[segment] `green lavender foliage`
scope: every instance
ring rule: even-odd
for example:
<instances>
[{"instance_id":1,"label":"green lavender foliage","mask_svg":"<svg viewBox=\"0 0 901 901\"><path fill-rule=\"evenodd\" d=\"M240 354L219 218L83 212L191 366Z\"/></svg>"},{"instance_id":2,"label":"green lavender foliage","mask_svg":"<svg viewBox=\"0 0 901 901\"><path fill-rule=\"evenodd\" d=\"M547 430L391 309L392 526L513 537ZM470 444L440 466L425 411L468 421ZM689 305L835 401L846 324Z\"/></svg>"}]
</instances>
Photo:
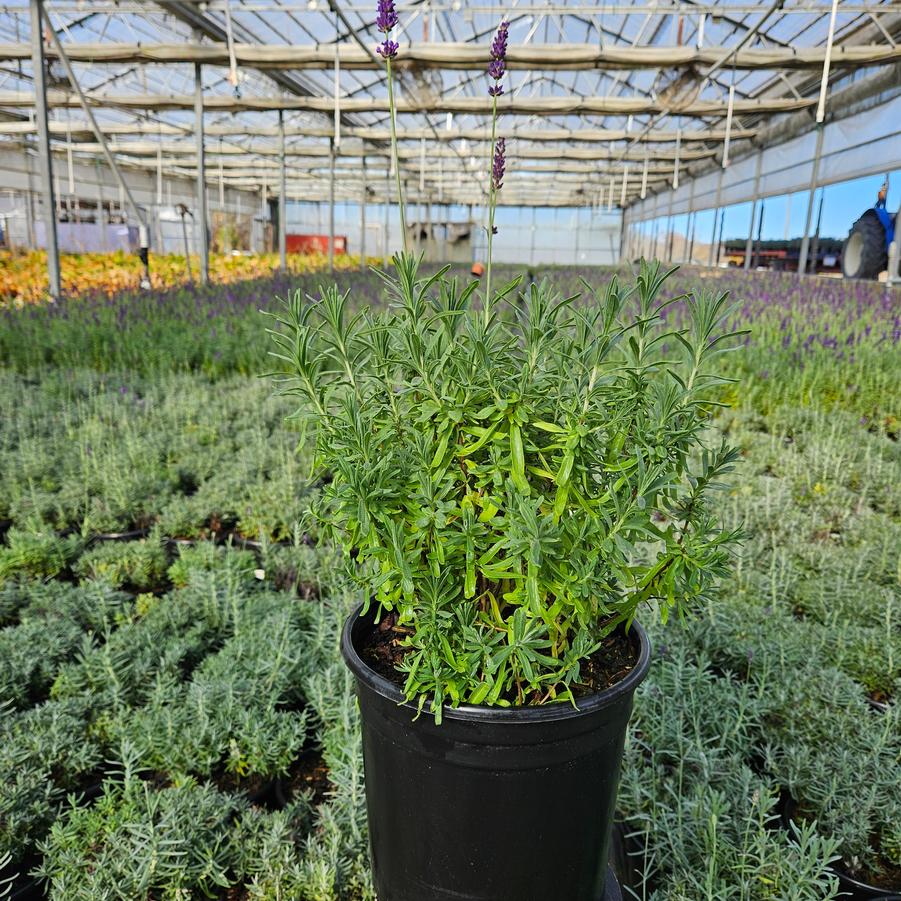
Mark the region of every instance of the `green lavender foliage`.
<instances>
[{"instance_id":1,"label":"green lavender foliage","mask_svg":"<svg viewBox=\"0 0 901 901\"><path fill-rule=\"evenodd\" d=\"M555 295L545 282L506 305L472 306L475 282L463 288L439 275L420 279L416 258L397 255L394 276L383 275L393 302L389 310L350 312L348 295L326 288L317 302L296 293L274 332L283 391L302 397L301 414L316 423L316 466L332 474L314 514L356 559L352 570L364 590L409 631L405 693L439 714L442 703L533 703L570 698L584 660L604 633L654 600L664 620L671 611L681 614L706 597L713 582L727 569L728 547L737 534L720 528L708 500L732 469L738 453L724 442L707 447L704 438L716 388L726 380L713 369L718 356L735 345L736 334L722 328L731 311L725 294L688 297L685 327L667 327L660 293L668 274L644 265L632 290L612 278L605 292L580 303Z\"/></svg>"},{"instance_id":2,"label":"green lavender foliage","mask_svg":"<svg viewBox=\"0 0 901 901\"><path fill-rule=\"evenodd\" d=\"M71 661L97 643L93 631L111 627L117 615L124 609L126 598L101 586L80 590L65 585L51 584L34 586L9 585L2 591L5 597L23 597L27 599L18 610L16 623L0 630L0 700L18 707L29 706L46 697L58 673Z\"/></svg>"},{"instance_id":3,"label":"green lavender foliage","mask_svg":"<svg viewBox=\"0 0 901 901\"><path fill-rule=\"evenodd\" d=\"M254 599L255 616L196 668L189 682L181 683L171 674L158 678L144 706L112 724L109 730L119 742L128 741L143 766L175 776L182 774L210 775L220 769L239 778L254 775L268 777L285 773L303 748L307 735L307 713L298 711L303 699L299 692L301 676L305 669L303 606L286 608L282 597L257 595Z\"/></svg>"},{"instance_id":4,"label":"green lavender foliage","mask_svg":"<svg viewBox=\"0 0 901 901\"><path fill-rule=\"evenodd\" d=\"M73 569L79 579L103 581L117 588L126 586L139 591L150 589L158 585L164 577L167 560L161 537L158 533L144 540L136 541L115 541L101 542L85 551L78 559Z\"/></svg>"},{"instance_id":5,"label":"green lavender foliage","mask_svg":"<svg viewBox=\"0 0 901 901\"><path fill-rule=\"evenodd\" d=\"M200 896L214 897L213 890L230 886L230 873L242 857L236 830L231 829L231 820L247 812L247 801L217 791L213 786L188 783L158 790L141 778L127 758L122 775L107 781L103 795L92 806L84 807L73 801L63 816L54 823L44 849L41 875L48 881L51 898L92 899L99 901L153 897L175 901L199 892Z\"/></svg>"},{"instance_id":6,"label":"green lavender foliage","mask_svg":"<svg viewBox=\"0 0 901 901\"><path fill-rule=\"evenodd\" d=\"M50 530L42 530L14 528L7 533L6 547L0 547L0 585L17 575L22 575L38 578L47 578L59 575L77 556L80 550L81 543L76 536L60 538Z\"/></svg>"},{"instance_id":7,"label":"green lavender foliage","mask_svg":"<svg viewBox=\"0 0 901 901\"><path fill-rule=\"evenodd\" d=\"M837 896L837 879L827 870L839 847L839 839L822 837L815 822L789 826L780 822L777 807L778 782L751 766L749 751L761 742L772 707L768 691L770 684L715 675L704 652L697 653L682 636L674 636L676 644L663 644L665 635L656 636L661 654L640 694L631 725L632 742L618 799L640 875L639 890L658 900L720 899L732 901L826 901Z\"/></svg>"},{"instance_id":8,"label":"green lavender foliage","mask_svg":"<svg viewBox=\"0 0 901 901\"><path fill-rule=\"evenodd\" d=\"M18 572L43 577L64 571L80 549L78 536L127 532L158 524L162 537L194 539L232 529L251 539L289 539L306 503L308 460L297 451L298 433L283 423L290 410L289 402L271 397L271 388L261 380L233 377L217 383L175 373L144 379L130 372L110 379L82 369L73 372L45 371L36 390L27 378L0 369L0 523L9 518L14 523L0 549L0 584ZM18 402L24 390L29 399L25 406ZM60 539L62 531L79 533Z\"/></svg>"},{"instance_id":9,"label":"green lavender foliage","mask_svg":"<svg viewBox=\"0 0 901 901\"><path fill-rule=\"evenodd\" d=\"M282 607L276 612L275 600L258 591L252 598L262 602L259 621L250 614L238 634L199 666L190 685L224 683L228 672L234 672L236 691L255 679L254 691L261 695L278 688L254 705L247 694L242 699L258 712L265 701L275 705L296 702L301 695L310 699L305 714L290 714L310 729L312 746L320 748L333 787L316 806L308 795L294 796L284 809L272 812L251 804L240 793L223 791L186 773L178 763L168 771L174 783L160 787L148 767L166 766L172 761L153 757L132 741L158 712L153 702L134 711L120 710L115 716L134 725L130 735L120 729L114 741L115 773L106 779L101 797L90 807L73 799L61 811L40 846L50 899L131 899L149 894L161 898L205 897L232 885L244 885L249 898L277 901L284 898L374 901L366 861L366 828L358 718L346 670L334 657L339 631L353 598L335 589L331 603L299 607L289 594L278 596ZM159 727L154 740L162 747L168 739ZM279 631L278 618L292 626L291 632ZM264 710L259 740L266 740ZM287 659L279 662L276 642ZM171 748L179 747L178 736L172 737Z\"/></svg>"},{"instance_id":10,"label":"green lavender foliage","mask_svg":"<svg viewBox=\"0 0 901 901\"><path fill-rule=\"evenodd\" d=\"M232 581L240 582L252 577L255 566L255 559L253 553L230 547L220 547L208 542L201 542L197 544L184 544L180 546L177 559L172 563L167 572L168 577L176 587L186 587L197 574L208 573L217 573L219 578L226 576Z\"/></svg>"},{"instance_id":11,"label":"green lavender foliage","mask_svg":"<svg viewBox=\"0 0 901 901\"><path fill-rule=\"evenodd\" d=\"M68 701L49 701L23 712L3 711L0 715L0 846L18 859L30 846L36 836L48 830L67 791L76 789L84 778L102 763L102 748L91 733L90 720L92 713L90 702L79 699Z\"/></svg>"}]
</instances>

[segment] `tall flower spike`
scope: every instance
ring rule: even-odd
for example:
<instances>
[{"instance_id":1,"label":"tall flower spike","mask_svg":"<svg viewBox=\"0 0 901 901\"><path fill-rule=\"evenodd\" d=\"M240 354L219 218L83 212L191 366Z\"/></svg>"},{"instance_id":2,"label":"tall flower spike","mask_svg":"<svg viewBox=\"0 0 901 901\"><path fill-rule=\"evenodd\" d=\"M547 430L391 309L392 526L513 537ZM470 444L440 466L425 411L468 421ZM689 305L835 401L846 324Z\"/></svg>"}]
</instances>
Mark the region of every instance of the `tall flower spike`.
<instances>
[{"instance_id":1,"label":"tall flower spike","mask_svg":"<svg viewBox=\"0 0 901 901\"><path fill-rule=\"evenodd\" d=\"M398 24L398 16L395 8L395 4L394 0L378 0L376 25L379 31L386 34L394 27Z\"/></svg>"},{"instance_id":2,"label":"tall flower spike","mask_svg":"<svg viewBox=\"0 0 901 901\"><path fill-rule=\"evenodd\" d=\"M404 252L407 253L407 237L403 195L398 157L396 126L396 109L394 96L392 72L392 61L398 54L399 46L397 42L391 39L391 31L398 23L398 17L395 6L395 0L378 0L377 9L376 27L384 36L383 42L377 45L376 51L385 61L391 132L391 154L396 180L398 208Z\"/></svg>"},{"instance_id":3,"label":"tall flower spike","mask_svg":"<svg viewBox=\"0 0 901 901\"><path fill-rule=\"evenodd\" d=\"M502 188L505 171L505 138L501 137L497 141L495 148L492 170L492 185L495 192Z\"/></svg>"},{"instance_id":4,"label":"tall flower spike","mask_svg":"<svg viewBox=\"0 0 901 901\"><path fill-rule=\"evenodd\" d=\"M488 89L489 96L496 97L503 94L503 87L499 84L506 71L506 57L508 38L508 25L507 21L502 21L492 43L490 52L491 60L488 66L488 77L496 83Z\"/></svg>"},{"instance_id":5,"label":"tall flower spike","mask_svg":"<svg viewBox=\"0 0 901 901\"><path fill-rule=\"evenodd\" d=\"M506 57L509 25L508 21L502 21L499 26L498 31L493 41L491 48L491 59L496 60L505 61Z\"/></svg>"}]
</instances>

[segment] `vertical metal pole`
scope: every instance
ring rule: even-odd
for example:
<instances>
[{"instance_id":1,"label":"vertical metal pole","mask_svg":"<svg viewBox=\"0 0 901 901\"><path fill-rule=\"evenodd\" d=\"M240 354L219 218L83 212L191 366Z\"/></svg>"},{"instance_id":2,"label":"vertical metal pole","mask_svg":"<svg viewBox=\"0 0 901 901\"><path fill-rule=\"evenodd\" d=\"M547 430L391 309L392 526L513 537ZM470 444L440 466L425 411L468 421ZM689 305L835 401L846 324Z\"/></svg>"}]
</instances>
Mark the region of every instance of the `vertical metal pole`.
<instances>
[{"instance_id":1,"label":"vertical metal pole","mask_svg":"<svg viewBox=\"0 0 901 901\"><path fill-rule=\"evenodd\" d=\"M750 270L754 231L757 217L759 188L760 179L762 164L762 151L758 151L755 170L754 192L751 215L745 249L745 254L743 267L745 271Z\"/></svg>"},{"instance_id":2,"label":"vertical metal pole","mask_svg":"<svg viewBox=\"0 0 901 901\"><path fill-rule=\"evenodd\" d=\"M427 208L426 225L426 240L425 251L427 258L430 258L432 239L432 206L431 195L428 196L426 210Z\"/></svg>"},{"instance_id":3,"label":"vertical metal pole","mask_svg":"<svg viewBox=\"0 0 901 901\"><path fill-rule=\"evenodd\" d=\"M206 285L209 280L209 243L207 201L205 186L205 154L202 67L200 63L195 63L194 69L195 77L195 126L197 165L197 221L200 247L199 255L200 283Z\"/></svg>"},{"instance_id":4,"label":"vertical metal pole","mask_svg":"<svg viewBox=\"0 0 901 901\"><path fill-rule=\"evenodd\" d=\"M832 0L825 55L820 91L816 115L816 121L818 125L822 124L825 118L825 110L834 38L837 13L838 0Z\"/></svg>"},{"instance_id":5,"label":"vertical metal pole","mask_svg":"<svg viewBox=\"0 0 901 901\"><path fill-rule=\"evenodd\" d=\"M670 188L668 207L666 228L667 230L665 242L663 250L665 262L671 262L673 258L673 235L675 226L673 210L674 200L674 191Z\"/></svg>"},{"instance_id":6,"label":"vertical metal pole","mask_svg":"<svg viewBox=\"0 0 901 901\"><path fill-rule=\"evenodd\" d=\"M104 251L108 250L103 191L103 176L99 160L95 160L95 174L97 181L97 211L96 220L100 231L101 245Z\"/></svg>"},{"instance_id":7,"label":"vertical metal pole","mask_svg":"<svg viewBox=\"0 0 901 901\"><path fill-rule=\"evenodd\" d=\"M26 137L23 149L24 162L27 181L27 190L24 195L25 201L26 224L28 244L29 248L34 249L36 246L36 241L34 217L32 177L32 169L28 152L28 140Z\"/></svg>"},{"instance_id":8,"label":"vertical metal pole","mask_svg":"<svg viewBox=\"0 0 901 901\"><path fill-rule=\"evenodd\" d=\"M713 220L713 227L711 239L710 251L708 257L708 266L713 266L716 253L716 245L718 222L720 214L722 185L725 169L720 167L718 178L714 213Z\"/></svg>"},{"instance_id":9,"label":"vertical metal pole","mask_svg":"<svg viewBox=\"0 0 901 901\"><path fill-rule=\"evenodd\" d=\"M760 213L758 222L756 244L753 255L752 265L755 267L760 265L761 253L762 233L765 211L765 200L761 200L760 205Z\"/></svg>"},{"instance_id":10,"label":"vertical metal pole","mask_svg":"<svg viewBox=\"0 0 901 901\"><path fill-rule=\"evenodd\" d=\"M42 0L30 0L33 78L36 100L35 110L38 138L38 156L42 193L43 216L47 249L48 281L48 292L51 300L57 300L61 293L61 282L56 213L50 145L46 88L46 78L42 21Z\"/></svg>"},{"instance_id":11,"label":"vertical metal pole","mask_svg":"<svg viewBox=\"0 0 901 901\"><path fill-rule=\"evenodd\" d=\"M362 159L361 170L361 181L362 185L360 205L360 270L365 272L366 266L366 217L367 195L366 166L365 154Z\"/></svg>"},{"instance_id":12,"label":"vertical metal pole","mask_svg":"<svg viewBox=\"0 0 901 901\"><path fill-rule=\"evenodd\" d=\"M720 261L724 227L725 215L725 209L720 214L719 230L716 245L715 265L718 266Z\"/></svg>"},{"instance_id":13,"label":"vertical metal pole","mask_svg":"<svg viewBox=\"0 0 901 901\"><path fill-rule=\"evenodd\" d=\"M808 258L810 238L810 231L812 222L815 193L817 188L818 177L824 139L824 127L822 123L817 126L815 151L813 163L806 211L804 231L799 255L798 272L801 276L806 272Z\"/></svg>"},{"instance_id":14,"label":"vertical metal pole","mask_svg":"<svg viewBox=\"0 0 901 901\"><path fill-rule=\"evenodd\" d=\"M684 249L685 253L685 261L690 264L692 263L692 257L694 237L695 214L694 207L695 185L695 179L691 179L689 186L688 213L686 224L686 241Z\"/></svg>"},{"instance_id":15,"label":"vertical metal pole","mask_svg":"<svg viewBox=\"0 0 901 901\"><path fill-rule=\"evenodd\" d=\"M328 263L330 272L334 272L335 230L335 150L334 139L330 139L330 163L329 186L329 244Z\"/></svg>"},{"instance_id":16,"label":"vertical metal pole","mask_svg":"<svg viewBox=\"0 0 901 901\"><path fill-rule=\"evenodd\" d=\"M532 209L531 243L530 254L530 264L533 268L536 263L535 257L537 224L536 223L536 208L533 204Z\"/></svg>"},{"instance_id":17,"label":"vertical metal pole","mask_svg":"<svg viewBox=\"0 0 901 901\"><path fill-rule=\"evenodd\" d=\"M693 211L689 214L688 227L688 237L686 261L689 265L693 264L693 254L695 231L697 213Z\"/></svg>"},{"instance_id":18,"label":"vertical metal pole","mask_svg":"<svg viewBox=\"0 0 901 901\"><path fill-rule=\"evenodd\" d=\"M824 198L824 190L821 190L816 224L813 241L810 254L812 272L816 275L819 250L820 229L821 229Z\"/></svg>"},{"instance_id":19,"label":"vertical metal pole","mask_svg":"<svg viewBox=\"0 0 901 901\"><path fill-rule=\"evenodd\" d=\"M391 183L391 174L390 163L388 163L386 170L386 186L383 243L383 259L385 266L390 258L389 245L390 211Z\"/></svg>"},{"instance_id":20,"label":"vertical metal pole","mask_svg":"<svg viewBox=\"0 0 901 901\"><path fill-rule=\"evenodd\" d=\"M278 233L279 261L281 273L287 273L287 193L286 160L286 145L284 119L284 110L279 110L278 118L279 134L279 168Z\"/></svg>"}]
</instances>

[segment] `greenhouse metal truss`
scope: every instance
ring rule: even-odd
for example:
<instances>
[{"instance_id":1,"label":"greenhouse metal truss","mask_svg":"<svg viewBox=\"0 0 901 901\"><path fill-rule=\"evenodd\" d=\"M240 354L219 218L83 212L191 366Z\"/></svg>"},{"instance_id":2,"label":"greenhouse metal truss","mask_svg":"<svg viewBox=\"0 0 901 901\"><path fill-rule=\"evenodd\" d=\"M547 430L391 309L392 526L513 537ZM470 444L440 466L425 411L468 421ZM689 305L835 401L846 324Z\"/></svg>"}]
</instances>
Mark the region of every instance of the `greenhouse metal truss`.
<instances>
[{"instance_id":1,"label":"greenhouse metal truss","mask_svg":"<svg viewBox=\"0 0 901 901\"><path fill-rule=\"evenodd\" d=\"M483 204L487 193L491 104L485 72L492 35L502 19L509 21L508 81L499 103L499 131L507 137L508 175L497 202L517 206L590 206L625 209L774 140L817 130L842 111L832 100L844 91L861 100L901 88L901 3L824 0L776 0L770 3L638 0L610 4L401 0L397 68L399 164L409 204ZM198 216L206 229L206 185L305 201L395 202L391 193L388 104L384 67L376 53L375 0L177 0L157 3L140 0L21 0L0 5L0 142L6 151L34 147L57 167L104 155L127 195L130 171L197 180ZM48 167L41 172L45 206L54 186ZM131 198L137 223L146 212Z\"/></svg>"}]
</instances>

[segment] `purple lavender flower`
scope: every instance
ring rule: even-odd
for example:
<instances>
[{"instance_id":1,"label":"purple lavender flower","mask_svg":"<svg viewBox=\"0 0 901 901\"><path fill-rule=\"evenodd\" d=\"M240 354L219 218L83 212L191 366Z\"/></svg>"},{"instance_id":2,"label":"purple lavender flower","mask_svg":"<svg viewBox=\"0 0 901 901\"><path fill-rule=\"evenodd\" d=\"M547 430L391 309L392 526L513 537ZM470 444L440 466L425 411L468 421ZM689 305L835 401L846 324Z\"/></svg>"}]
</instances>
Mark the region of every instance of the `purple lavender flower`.
<instances>
[{"instance_id":1,"label":"purple lavender flower","mask_svg":"<svg viewBox=\"0 0 901 901\"><path fill-rule=\"evenodd\" d=\"M386 34L398 24L398 16L395 7L394 0L378 0L376 24L378 30Z\"/></svg>"},{"instance_id":2,"label":"purple lavender flower","mask_svg":"<svg viewBox=\"0 0 901 901\"><path fill-rule=\"evenodd\" d=\"M383 43L378 45L376 49L377 53L385 60L396 57L399 49L399 44L387 38Z\"/></svg>"},{"instance_id":3,"label":"purple lavender flower","mask_svg":"<svg viewBox=\"0 0 901 901\"><path fill-rule=\"evenodd\" d=\"M496 81L499 81L505 73L505 64L504 60L492 60L488 66L488 71L489 77Z\"/></svg>"},{"instance_id":4,"label":"purple lavender flower","mask_svg":"<svg viewBox=\"0 0 901 901\"><path fill-rule=\"evenodd\" d=\"M508 25L507 21L502 21L492 43L490 52L491 60L488 66L488 76L496 83L489 88L489 96L496 97L503 94L503 87L499 84L506 71L506 58L508 35Z\"/></svg>"},{"instance_id":5,"label":"purple lavender flower","mask_svg":"<svg viewBox=\"0 0 901 901\"><path fill-rule=\"evenodd\" d=\"M505 61L506 57L508 37L508 32L509 24L505 20L500 23L498 30L491 47L491 59L497 61Z\"/></svg>"},{"instance_id":6,"label":"purple lavender flower","mask_svg":"<svg viewBox=\"0 0 901 901\"><path fill-rule=\"evenodd\" d=\"M492 186L495 191L502 189L505 170L505 140L502 136L496 143L492 171Z\"/></svg>"}]
</instances>

